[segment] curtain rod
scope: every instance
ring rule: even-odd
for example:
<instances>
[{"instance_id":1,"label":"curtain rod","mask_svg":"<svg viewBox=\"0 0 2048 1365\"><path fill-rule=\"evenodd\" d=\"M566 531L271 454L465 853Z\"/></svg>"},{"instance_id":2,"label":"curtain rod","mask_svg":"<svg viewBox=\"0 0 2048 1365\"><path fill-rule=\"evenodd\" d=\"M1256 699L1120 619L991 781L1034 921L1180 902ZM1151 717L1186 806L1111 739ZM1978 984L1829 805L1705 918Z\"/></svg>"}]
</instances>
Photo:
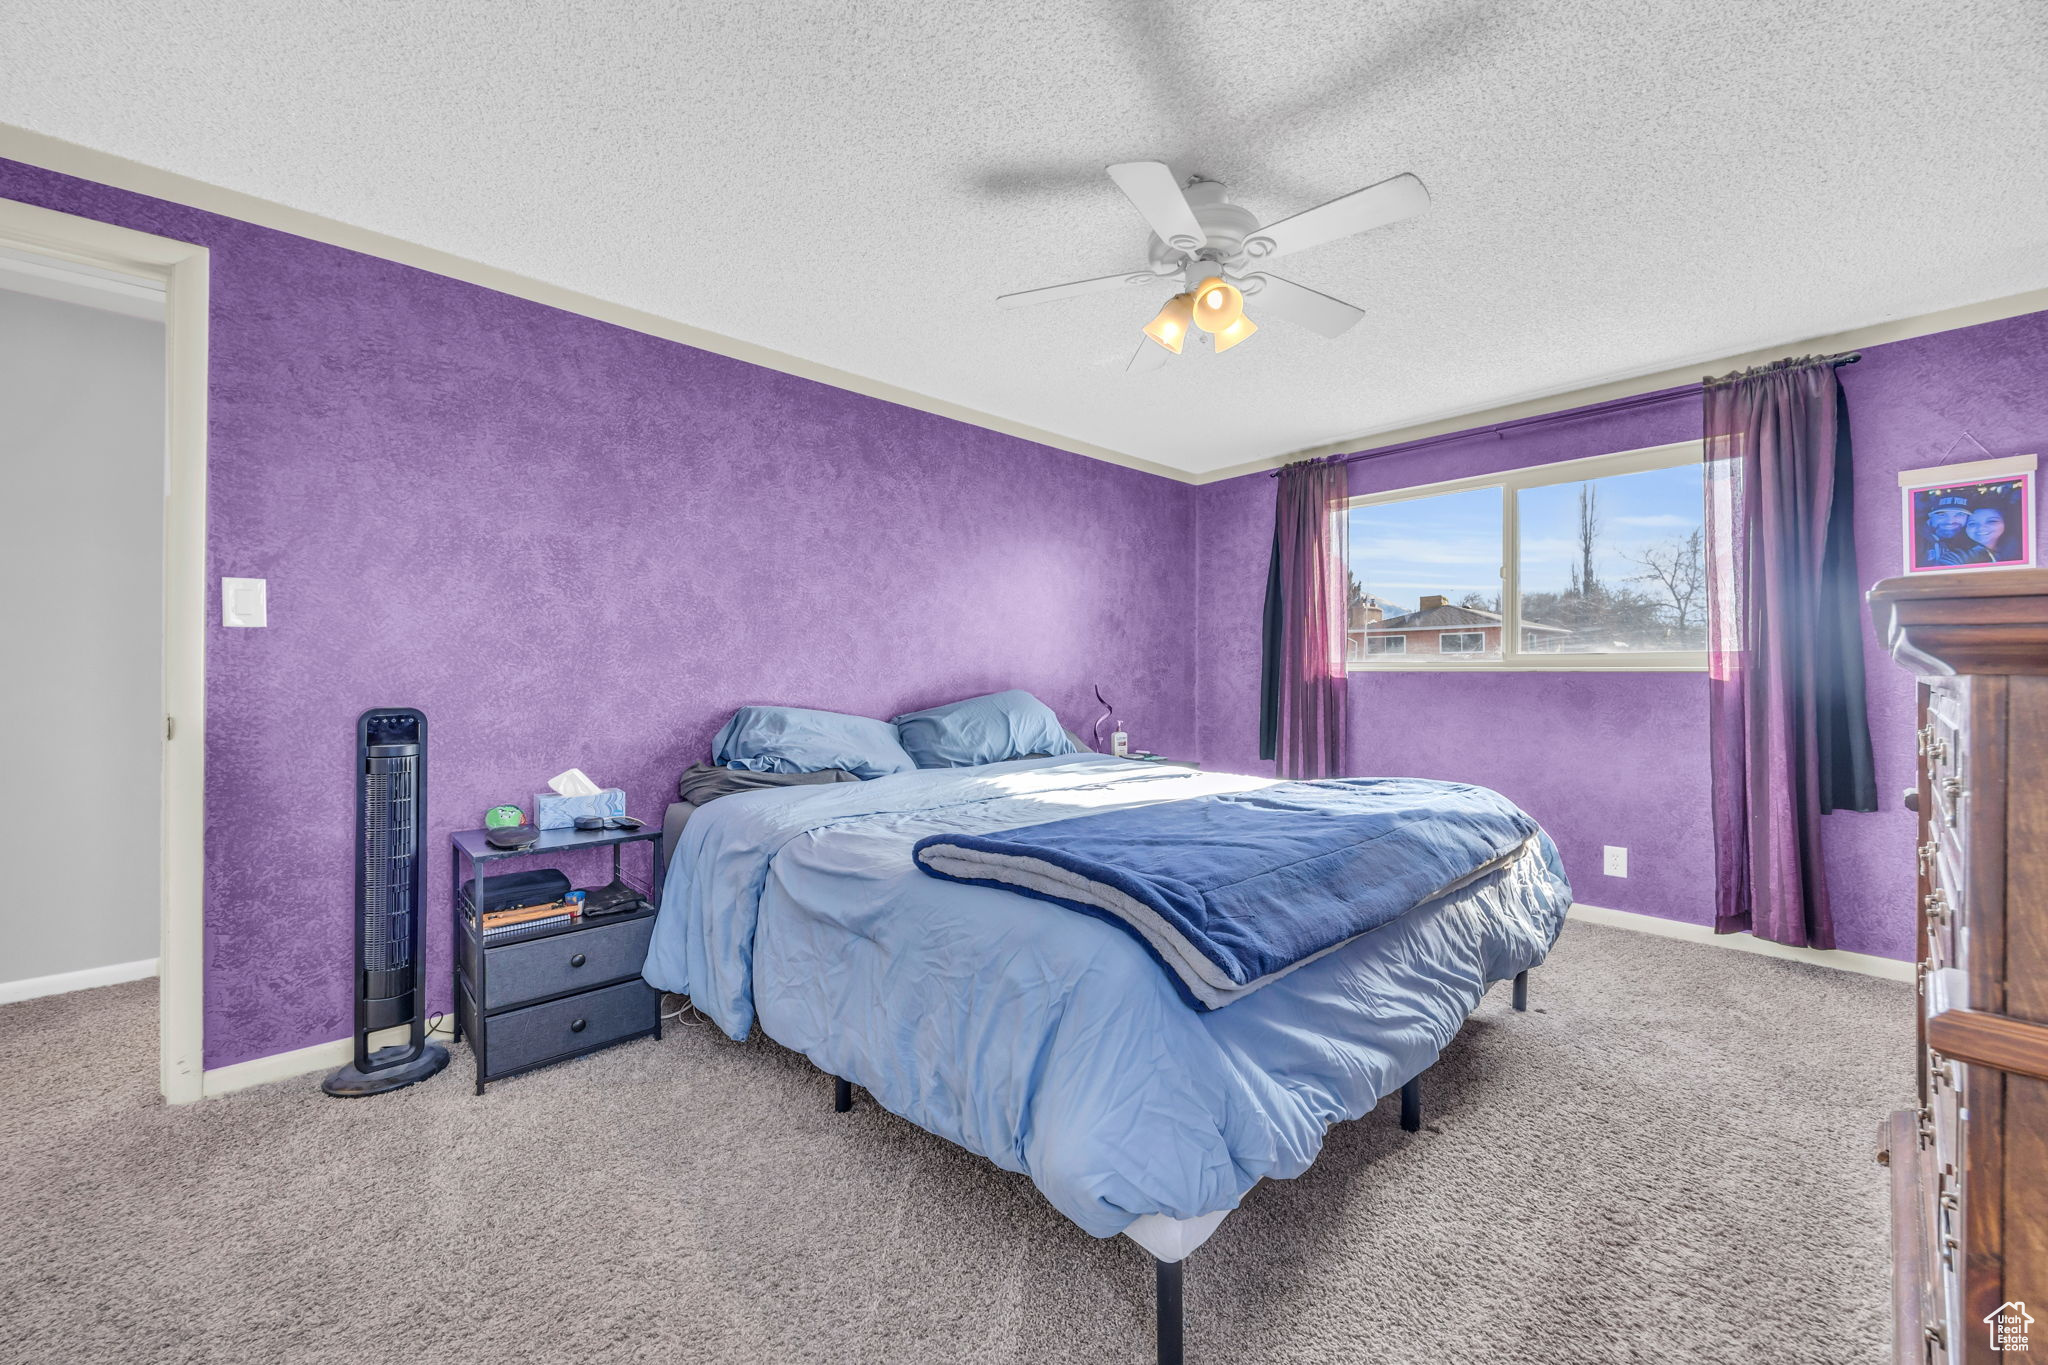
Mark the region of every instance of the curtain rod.
<instances>
[{"instance_id":1,"label":"curtain rod","mask_svg":"<svg viewBox=\"0 0 2048 1365\"><path fill-rule=\"evenodd\" d=\"M1328 463L1343 464L1416 450L1437 444L1463 440L1556 422L1594 418L1701 394L1709 385L1718 382L1710 377L1700 382L1585 407L1531 416L1337 456L1323 457ZM1862 357L1859 351L1814 358L1810 363L1838 366L1857 363ZM1279 477L1281 469L1269 470L1269 477Z\"/></svg>"}]
</instances>

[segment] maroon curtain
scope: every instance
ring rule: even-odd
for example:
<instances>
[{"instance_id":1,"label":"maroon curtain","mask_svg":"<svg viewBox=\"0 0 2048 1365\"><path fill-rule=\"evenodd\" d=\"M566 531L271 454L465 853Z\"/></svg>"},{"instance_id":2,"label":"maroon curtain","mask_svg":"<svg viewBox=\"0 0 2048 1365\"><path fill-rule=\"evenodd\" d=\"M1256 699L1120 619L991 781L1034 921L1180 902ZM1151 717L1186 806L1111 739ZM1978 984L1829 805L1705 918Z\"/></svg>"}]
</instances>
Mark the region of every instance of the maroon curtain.
<instances>
[{"instance_id":1,"label":"maroon curtain","mask_svg":"<svg viewBox=\"0 0 2048 1365\"><path fill-rule=\"evenodd\" d=\"M1347 469L1335 461L1305 461L1284 466L1279 476L1273 549L1269 570L1262 693L1262 756L1275 758L1282 777L1308 779L1337 776L1343 771L1347 684L1345 653L1348 567Z\"/></svg>"},{"instance_id":2,"label":"maroon curtain","mask_svg":"<svg viewBox=\"0 0 2048 1365\"><path fill-rule=\"evenodd\" d=\"M1875 810L1876 796L1864 699L1859 597L1852 529L1851 464L1846 403L1831 361L1786 361L1708 384L1704 392L1709 584L1711 766L1717 869L1716 928L1795 945L1832 948L1836 939L1821 858L1821 814L1836 809Z\"/></svg>"}]
</instances>

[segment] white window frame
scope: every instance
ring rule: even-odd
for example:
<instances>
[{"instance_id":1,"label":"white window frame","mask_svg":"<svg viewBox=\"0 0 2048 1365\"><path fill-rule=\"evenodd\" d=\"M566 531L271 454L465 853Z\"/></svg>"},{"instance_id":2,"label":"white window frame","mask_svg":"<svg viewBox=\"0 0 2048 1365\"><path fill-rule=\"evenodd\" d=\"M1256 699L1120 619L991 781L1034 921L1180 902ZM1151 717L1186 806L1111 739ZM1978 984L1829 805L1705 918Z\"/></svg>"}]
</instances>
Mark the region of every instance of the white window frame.
<instances>
[{"instance_id":1,"label":"white window frame","mask_svg":"<svg viewBox=\"0 0 2048 1365\"><path fill-rule=\"evenodd\" d=\"M1366 657L1384 657L1388 655L1406 656L1407 635L1400 632L1379 633L1366 632L1364 653ZM1374 649L1375 642L1379 644L1380 648Z\"/></svg>"},{"instance_id":2,"label":"white window frame","mask_svg":"<svg viewBox=\"0 0 2048 1365\"><path fill-rule=\"evenodd\" d=\"M1502 645L1498 656L1422 655L1371 655L1348 662L1348 671L1401 670L1471 671L1704 672L1708 666L1707 651L1653 651L1577 654L1523 650L1518 584L1510 570L1519 562L1518 493L1525 489L1701 463L1703 444L1695 440L1548 464L1352 497L1344 505L1344 516L1354 507L1395 503L1479 489L1499 489L1502 497L1501 625Z\"/></svg>"},{"instance_id":3,"label":"white window frame","mask_svg":"<svg viewBox=\"0 0 2048 1365\"><path fill-rule=\"evenodd\" d=\"M1462 629L1438 631L1438 655L1484 654L1485 650L1485 631L1481 629ZM1454 650L1448 648L1446 642L1450 636L1477 636L1479 643L1476 649L1469 650L1462 649Z\"/></svg>"}]
</instances>

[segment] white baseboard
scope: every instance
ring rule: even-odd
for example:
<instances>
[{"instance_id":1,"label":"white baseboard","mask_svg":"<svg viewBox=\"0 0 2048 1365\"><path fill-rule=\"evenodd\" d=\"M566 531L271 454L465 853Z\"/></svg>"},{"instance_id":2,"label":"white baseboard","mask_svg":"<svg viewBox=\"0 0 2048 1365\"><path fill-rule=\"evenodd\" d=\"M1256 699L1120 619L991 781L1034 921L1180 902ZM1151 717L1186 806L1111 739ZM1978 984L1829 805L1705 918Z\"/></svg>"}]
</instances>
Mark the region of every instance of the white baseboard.
<instances>
[{"instance_id":1,"label":"white baseboard","mask_svg":"<svg viewBox=\"0 0 2048 1365\"><path fill-rule=\"evenodd\" d=\"M335 1069L352 1062L354 1052L353 1038L344 1038L204 1071L202 1082L203 1097L212 1098L256 1086ZM404 1043L409 1036L409 1028L403 1026L371 1034L371 1049ZM428 1036L445 1044L452 1038L452 1016L444 1017Z\"/></svg>"},{"instance_id":2,"label":"white baseboard","mask_svg":"<svg viewBox=\"0 0 2048 1365\"><path fill-rule=\"evenodd\" d=\"M1907 982L1915 980L1916 965L1912 962L1847 951L1796 947L1759 939L1748 933L1718 934L1709 926L1574 902L1569 916L1582 922L1625 929L1776 958Z\"/></svg>"},{"instance_id":3,"label":"white baseboard","mask_svg":"<svg viewBox=\"0 0 2048 1365\"><path fill-rule=\"evenodd\" d=\"M1570 917L1588 923L1620 928L1911 983L1916 971L1913 963L1840 950L1820 950L1782 945L1745 934L1717 935L1710 927L1574 902ZM210 1098L256 1086L338 1068L353 1057L353 1040L345 1038L208 1070L203 1075L203 1094ZM404 1042L407 1031L400 1027L372 1035L372 1048ZM453 1030L446 1018L429 1036L446 1043Z\"/></svg>"},{"instance_id":4,"label":"white baseboard","mask_svg":"<svg viewBox=\"0 0 2048 1365\"><path fill-rule=\"evenodd\" d=\"M158 972L158 959L143 960L9 982L0 983L0 1004L10 1003L91 988L135 981L156 976Z\"/></svg>"},{"instance_id":5,"label":"white baseboard","mask_svg":"<svg viewBox=\"0 0 2048 1365\"><path fill-rule=\"evenodd\" d=\"M353 1038L344 1038L205 1071L202 1080L202 1095L210 1098L258 1085L338 1068L353 1059ZM157 958L0 984L0 1004L155 977L159 971ZM372 1034L372 1048L404 1043L410 1033L404 1026ZM443 1018L428 1036L446 1044L452 1038L452 1014Z\"/></svg>"}]
</instances>

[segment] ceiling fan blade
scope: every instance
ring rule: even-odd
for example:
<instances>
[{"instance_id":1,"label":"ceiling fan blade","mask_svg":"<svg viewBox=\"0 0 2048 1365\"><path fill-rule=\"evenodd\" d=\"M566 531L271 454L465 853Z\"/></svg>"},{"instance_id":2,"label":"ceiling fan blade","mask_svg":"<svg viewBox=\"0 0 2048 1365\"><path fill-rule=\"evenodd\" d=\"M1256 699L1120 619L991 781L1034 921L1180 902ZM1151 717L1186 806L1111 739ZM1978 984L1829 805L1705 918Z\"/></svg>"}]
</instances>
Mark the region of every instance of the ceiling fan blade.
<instances>
[{"instance_id":1,"label":"ceiling fan blade","mask_svg":"<svg viewBox=\"0 0 2048 1365\"><path fill-rule=\"evenodd\" d=\"M1331 338L1339 336L1366 315L1363 310L1327 295L1273 275L1257 273L1243 277L1238 283L1245 293L1248 312L1261 319L1280 318Z\"/></svg>"},{"instance_id":2,"label":"ceiling fan blade","mask_svg":"<svg viewBox=\"0 0 2048 1365\"><path fill-rule=\"evenodd\" d=\"M1007 307L1024 306L1107 290L1122 286L1156 282L1171 277L1154 274L1148 271L1138 271L1104 277L1083 280L1002 295L997 298L998 303Z\"/></svg>"},{"instance_id":3,"label":"ceiling fan blade","mask_svg":"<svg viewBox=\"0 0 2048 1365\"><path fill-rule=\"evenodd\" d=\"M1161 241L1180 251L1192 252L1207 244L1206 234L1190 208L1171 169L1159 161L1111 164L1105 170L1131 201Z\"/></svg>"},{"instance_id":4,"label":"ceiling fan blade","mask_svg":"<svg viewBox=\"0 0 2048 1365\"><path fill-rule=\"evenodd\" d=\"M1425 210L1431 198L1419 178L1404 173L1256 230L1244 243L1245 252L1254 259L1270 259L1411 217Z\"/></svg>"},{"instance_id":5,"label":"ceiling fan blade","mask_svg":"<svg viewBox=\"0 0 2048 1365\"><path fill-rule=\"evenodd\" d=\"M1148 339L1143 339L1127 366L1126 374L1148 373L1163 367L1172 357L1170 352Z\"/></svg>"}]
</instances>

